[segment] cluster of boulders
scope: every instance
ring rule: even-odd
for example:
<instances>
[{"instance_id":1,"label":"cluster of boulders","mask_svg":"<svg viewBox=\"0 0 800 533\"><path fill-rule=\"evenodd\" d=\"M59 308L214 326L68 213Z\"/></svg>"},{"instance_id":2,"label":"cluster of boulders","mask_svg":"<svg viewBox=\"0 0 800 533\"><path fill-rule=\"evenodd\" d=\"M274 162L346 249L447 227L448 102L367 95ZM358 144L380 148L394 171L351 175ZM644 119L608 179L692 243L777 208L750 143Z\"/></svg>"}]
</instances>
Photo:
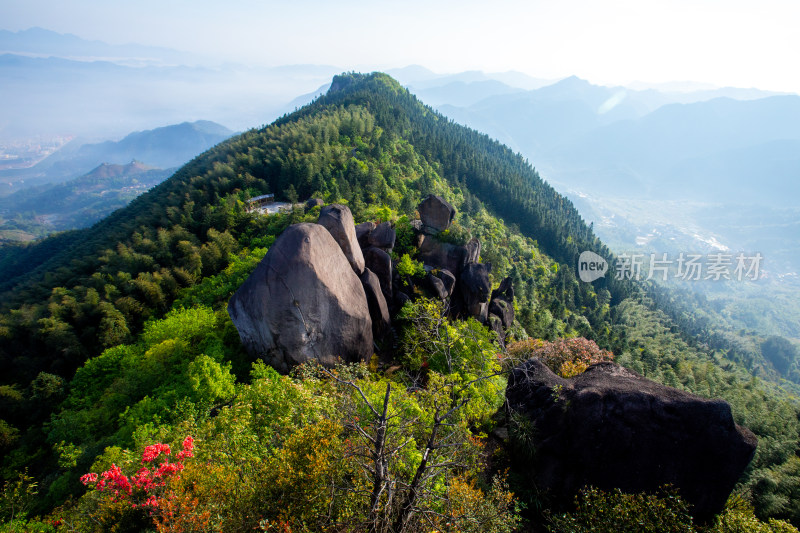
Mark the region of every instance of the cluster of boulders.
<instances>
[{"instance_id":1,"label":"cluster of boulders","mask_svg":"<svg viewBox=\"0 0 800 533\"><path fill-rule=\"evenodd\" d=\"M569 509L575 495L582 487L593 486L604 490L619 489L627 493L652 492L669 483L693 508L693 516L702 521L721 511L730 493L755 453L757 439L750 431L735 424L728 404L721 400L706 399L647 379L614 363L606 362L595 364L583 373L569 379L560 378L538 359L531 359L514 370L510 376L506 393L508 409L514 414L509 420L528 420L511 428L525 448L515 454L516 469L527 477L554 509Z\"/></svg>"},{"instance_id":2,"label":"cluster of boulders","mask_svg":"<svg viewBox=\"0 0 800 533\"><path fill-rule=\"evenodd\" d=\"M317 224L293 224L279 236L257 268L230 300L228 310L245 347L252 356L261 358L282 373L312 358L329 367L338 361L351 362L369 360L377 342L391 334L391 317L409 300L423 294L447 301L453 317L473 317L495 330L502 343L514 320L513 291L510 279L505 279L494 292L489 277L491 266L478 263L481 245L475 238L463 245L445 242L436 236L449 228L455 216L455 209L441 197L430 195L418 206L420 219L412 221L419 258L425 266L425 276L414 278L400 274L391 255L398 235L390 222L355 224L349 208L338 204L322 206Z\"/></svg>"},{"instance_id":3,"label":"cluster of boulders","mask_svg":"<svg viewBox=\"0 0 800 533\"><path fill-rule=\"evenodd\" d=\"M492 266L479 263L481 244L474 238L462 246L448 241L440 234L450 228L456 210L439 196L428 196L418 207L420 219L412 221L418 257L424 266L424 275L401 274L391 256L398 235L390 222L355 224L350 210L341 204L322 206L317 224L306 223L291 225L276 240L260 264L229 301L228 311L248 352L283 373L302 363L313 359L328 367L343 362L367 361L392 331L391 317L409 300L423 294L445 300L453 317L474 317L493 329L502 343L514 321L514 290L508 277L492 291L489 275ZM560 378L534 358L515 369L510 377L506 394L513 434L531 433L518 440L526 447L512 454L518 472L526 473L533 487L550 497L553 508L567 508L579 488L589 485L604 489L619 488L628 492L654 491L666 483L676 487L701 519L717 513L754 453L756 440L752 433L734 424L728 403L698 397L651 381L612 363L600 363L571 379Z\"/></svg>"},{"instance_id":4,"label":"cluster of boulders","mask_svg":"<svg viewBox=\"0 0 800 533\"><path fill-rule=\"evenodd\" d=\"M418 256L428 272L425 280L429 294L444 299L448 299L451 316L461 318L473 317L497 332L499 341L502 345L514 321L513 289L510 277L504 279L497 290L492 291L490 278L491 264L479 263L481 244L477 239L473 238L463 245L454 244L438 238L439 234L448 230L455 216L455 209L441 197L430 195L417 207L421 219L413 221L417 239Z\"/></svg>"}]
</instances>

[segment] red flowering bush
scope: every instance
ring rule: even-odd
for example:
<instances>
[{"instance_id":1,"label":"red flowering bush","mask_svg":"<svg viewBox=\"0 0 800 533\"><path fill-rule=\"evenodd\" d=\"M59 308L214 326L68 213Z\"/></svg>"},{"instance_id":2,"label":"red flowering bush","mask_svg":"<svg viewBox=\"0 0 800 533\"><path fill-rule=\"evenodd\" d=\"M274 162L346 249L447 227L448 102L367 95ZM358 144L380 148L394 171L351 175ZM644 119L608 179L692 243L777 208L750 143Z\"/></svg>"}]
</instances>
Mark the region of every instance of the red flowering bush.
<instances>
[{"instance_id":1,"label":"red flowering bush","mask_svg":"<svg viewBox=\"0 0 800 533\"><path fill-rule=\"evenodd\" d=\"M175 497L174 492L167 493L164 489L170 480L178 479L178 475L184 468L184 463L186 459L194 456L194 439L187 435L182 444L182 449L171 459L172 452L169 445L160 443L147 446L142 453L141 466L138 471L129 476L123 473L122 468L113 463L107 471L100 473L88 473L80 478L83 485L110 496L111 501L122 503L132 509L149 509L151 516L155 516L157 511L173 507L169 501Z\"/></svg>"},{"instance_id":2,"label":"red flowering bush","mask_svg":"<svg viewBox=\"0 0 800 533\"><path fill-rule=\"evenodd\" d=\"M508 348L509 357L514 364L532 358L537 358L562 377L567 378L580 374L593 364L604 361L611 361L615 358L612 352L600 349L594 341L579 337L580 338L560 339L554 342L550 342L539 339L532 339L521 341L511 344Z\"/></svg>"}]
</instances>

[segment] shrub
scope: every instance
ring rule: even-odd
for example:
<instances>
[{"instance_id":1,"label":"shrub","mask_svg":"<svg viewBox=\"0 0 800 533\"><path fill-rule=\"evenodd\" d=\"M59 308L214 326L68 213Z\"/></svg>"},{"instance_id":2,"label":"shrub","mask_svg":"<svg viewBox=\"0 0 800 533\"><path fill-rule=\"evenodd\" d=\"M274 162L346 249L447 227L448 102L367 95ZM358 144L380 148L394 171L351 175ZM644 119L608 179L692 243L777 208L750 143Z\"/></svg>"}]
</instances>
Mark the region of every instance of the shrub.
<instances>
[{"instance_id":1,"label":"shrub","mask_svg":"<svg viewBox=\"0 0 800 533\"><path fill-rule=\"evenodd\" d=\"M509 359L513 365L531 358L537 358L562 377L569 378L584 372L590 365L605 361L610 361L614 360L614 354L609 351L600 349L594 341L579 337L580 338L560 339L554 342L550 342L539 339L529 339L511 344L508 348Z\"/></svg>"},{"instance_id":2,"label":"shrub","mask_svg":"<svg viewBox=\"0 0 800 533\"><path fill-rule=\"evenodd\" d=\"M144 525L149 519L158 531L172 531L185 529L173 527L177 524L185 525L189 521L207 522L208 517L205 512L196 517L190 510L192 499L176 493L170 485L179 478L187 459L194 457L194 439L188 435L182 442L182 449L173 455L170 445L159 443L146 446L142 452L139 465L132 461L124 461L121 466L114 463L106 470L99 474L92 472L81 476L81 482L92 490L82 502L94 522L108 524L133 523Z\"/></svg>"},{"instance_id":3,"label":"shrub","mask_svg":"<svg viewBox=\"0 0 800 533\"><path fill-rule=\"evenodd\" d=\"M415 261L407 254L403 254L403 255L398 262L396 268L399 274L404 277L408 276L413 277L421 277L425 275L424 265L419 261Z\"/></svg>"},{"instance_id":4,"label":"shrub","mask_svg":"<svg viewBox=\"0 0 800 533\"><path fill-rule=\"evenodd\" d=\"M585 488L576 498L576 511L561 515L551 515L548 519L548 530L555 533L694 533L695 531L687 505L674 490L664 487L656 494L625 494L618 490L607 492L594 488Z\"/></svg>"},{"instance_id":5,"label":"shrub","mask_svg":"<svg viewBox=\"0 0 800 533\"><path fill-rule=\"evenodd\" d=\"M753 507L750 503L737 495L732 495L729 499L724 512L717 516L712 526L708 528L707 533L797 533L798 529L787 522L770 518L768 522L761 522L755 515Z\"/></svg>"}]
</instances>

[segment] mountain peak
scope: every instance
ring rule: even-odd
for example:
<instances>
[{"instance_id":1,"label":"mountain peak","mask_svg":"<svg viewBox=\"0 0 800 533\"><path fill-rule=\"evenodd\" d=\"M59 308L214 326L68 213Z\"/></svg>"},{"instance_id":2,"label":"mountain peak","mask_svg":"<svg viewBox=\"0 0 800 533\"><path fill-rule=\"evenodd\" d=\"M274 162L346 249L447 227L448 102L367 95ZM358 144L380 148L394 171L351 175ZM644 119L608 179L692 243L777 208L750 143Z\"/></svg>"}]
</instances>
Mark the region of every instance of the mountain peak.
<instances>
[{"instance_id":1,"label":"mountain peak","mask_svg":"<svg viewBox=\"0 0 800 533\"><path fill-rule=\"evenodd\" d=\"M85 177L100 179L108 179L118 177L125 175L133 175L143 173L152 170L157 170L157 167L150 166L134 159L129 163L124 165L104 162L89 172Z\"/></svg>"},{"instance_id":2,"label":"mountain peak","mask_svg":"<svg viewBox=\"0 0 800 533\"><path fill-rule=\"evenodd\" d=\"M590 82L577 76L573 75L559 81L551 86L562 88L560 89L569 89L584 88L594 86Z\"/></svg>"},{"instance_id":3,"label":"mountain peak","mask_svg":"<svg viewBox=\"0 0 800 533\"><path fill-rule=\"evenodd\" d=\"M334 76L330 87L327 94L332 94L347 90L351 91L366 88L376 89L381 85L395 93L404 90L398 81L387 74L380 72L375 72L367 74L349 72Z\"/></svg>"}]
</instances>

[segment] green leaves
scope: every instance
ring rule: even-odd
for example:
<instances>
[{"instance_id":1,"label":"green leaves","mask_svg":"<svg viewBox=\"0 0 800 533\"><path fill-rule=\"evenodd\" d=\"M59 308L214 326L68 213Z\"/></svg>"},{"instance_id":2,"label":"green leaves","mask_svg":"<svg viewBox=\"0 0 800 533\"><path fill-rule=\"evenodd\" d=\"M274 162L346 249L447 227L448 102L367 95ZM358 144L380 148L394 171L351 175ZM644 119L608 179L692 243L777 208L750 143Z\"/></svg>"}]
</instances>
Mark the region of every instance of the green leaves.
<instances>
[{"instance_id":1,"label":"green leaves","mask_svg":"<svg viewBox=\"0 0 800 533\"><path fill-rule=\"evenodd\" d=\"M397 272L404 277L414 277L421 278L426 274L422 263L411 258L409 254L404 254L397 263L396 268Z\"/></svg>"},{"instance_id":2,"label":"green leaves","mask_svg":"<svg viewBox=\"0 0 800 533\"><path fill-rule=\"evenodd\" d=\"M576 511L567 514L550 516L548 530L554 533L694 533L695 529L690 515L688 506L675 491L665 487L656 494L625 494L618 490L606 492L591 487L583 490L576 499Z\"/></svg>"},{"instance_id":3,"label":"green leaves","mask_svg":"<svg viewBox=\"0 0 800 533\"><path fill-rule=\"evenodd\" d=\"M173 409L184 398L206 410L216 402L228 399L233 396L235 379L231 372L231 364L223 364L222 336L225 323L208 307L172 310L164 319L147 322L138 344L117 346L106 350L98 357L90 359L76 374L70 385L70 392L62 410L53 416L50 426L50 438L53 443L63 441L74 444L92 443L96 439L104 441L115 433L118 443L127 443L139 425L149 422L168 423L179 419Z\"/></svg>"}]
</instances>

